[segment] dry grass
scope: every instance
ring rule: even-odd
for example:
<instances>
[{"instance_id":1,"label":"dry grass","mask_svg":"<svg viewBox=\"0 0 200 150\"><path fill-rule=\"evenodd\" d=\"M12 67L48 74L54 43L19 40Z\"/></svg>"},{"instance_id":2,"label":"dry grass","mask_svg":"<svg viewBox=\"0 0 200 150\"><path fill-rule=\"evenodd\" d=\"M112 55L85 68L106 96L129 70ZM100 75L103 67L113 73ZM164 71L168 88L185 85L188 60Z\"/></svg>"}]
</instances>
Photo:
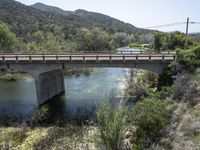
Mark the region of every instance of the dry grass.
<instances>
[{"instance_id":1,"label":"dry grass","mask_svg":"<svg viewBox=\"0 0 200 150\"><path fill-rule=\"evenodd\" d=\"M64 127L39 127L32 129L28 127L23 129L21 128L15 128L5 127L0 128L0 149L2 149L8 147L12 150L33 150L31 149L37 150L41 149L45 150L54 149L66 149L75 150L80 149L84 150L85 149L92 150L96 149L95 142L93 141L93 137L96 132L97 132L97 128L93 126L82 126L82 127L74 125L67 125Z\"/></svg>"}]
</instances>

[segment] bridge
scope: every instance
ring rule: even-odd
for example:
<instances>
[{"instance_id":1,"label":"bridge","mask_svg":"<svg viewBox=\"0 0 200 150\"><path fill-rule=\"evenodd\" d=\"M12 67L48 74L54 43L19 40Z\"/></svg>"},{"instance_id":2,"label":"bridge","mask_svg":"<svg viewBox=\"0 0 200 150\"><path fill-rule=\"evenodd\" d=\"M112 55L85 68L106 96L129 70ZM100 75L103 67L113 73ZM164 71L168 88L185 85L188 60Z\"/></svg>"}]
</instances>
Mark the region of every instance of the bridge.
<instances>
[{"instance_id":1,"label":"bridge","mask_svg":"<svg viewBox=\"0 0 200 150\"><path fill-rule=\"evenodd\" d=\"M43 104L43 103L64 91L64 81L63 70L67 68L77 68L98 67L111 67L130 68L134 68L143 69L155 72L161 74L163 70L164 66L165 66L175 59L175 54L169 54L171 53L163 54L149 54L145 53L141 54L125 54L121 53L103 54L98 53L94 54L87 53L77 54L47 55L31 55L25 54L27 55L17 54L0 54L0 70L5 70L7 69L16 70L32 74L35 79L36 88L37 94L37 98L38 104Z\"/></svg>"}]
</instances>

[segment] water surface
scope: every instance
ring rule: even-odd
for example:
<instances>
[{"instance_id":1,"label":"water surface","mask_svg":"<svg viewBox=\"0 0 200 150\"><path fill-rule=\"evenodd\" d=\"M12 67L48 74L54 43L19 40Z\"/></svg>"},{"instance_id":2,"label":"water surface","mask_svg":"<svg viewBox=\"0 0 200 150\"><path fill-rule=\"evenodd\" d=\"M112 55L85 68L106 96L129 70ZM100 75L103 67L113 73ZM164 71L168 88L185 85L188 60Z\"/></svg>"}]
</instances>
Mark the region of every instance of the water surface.
<instances>
[{"instance_id":1,"label":"water surface","mask_svg":"<svg viewBox=\"0 0 200 150\"><path fill-rule=\"evenodd\" d=\"M96 106L102 99L109 98L112 94L116 97L120 97L123 95L123 91L125 84L125 74L127 71L127 69L119 68L94 68L94 72L87 76L83 75L77 76L76 75L70 76L65 76L64 80L65 84L65 93L52 99L51 101L47 102L48 107L49 106L51 113L55 117L61 117L67 120L76 119L76 117L91 115L93 115ZM38 106L36 96L35 82L34 79L28 79L24 81L0 81L0 120L30 120L38 110Z\"/></svg>"}]
</instances>

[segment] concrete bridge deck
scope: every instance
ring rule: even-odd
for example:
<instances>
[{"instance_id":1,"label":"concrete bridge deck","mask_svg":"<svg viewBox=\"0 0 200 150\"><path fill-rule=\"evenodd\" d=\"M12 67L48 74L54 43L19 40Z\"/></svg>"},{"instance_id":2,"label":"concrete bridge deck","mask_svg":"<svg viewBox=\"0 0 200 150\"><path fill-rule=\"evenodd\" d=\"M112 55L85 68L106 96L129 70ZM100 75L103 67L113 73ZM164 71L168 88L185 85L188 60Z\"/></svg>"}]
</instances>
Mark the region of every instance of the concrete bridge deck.
<instances>
[{"instance_id":1,"label":"concrete bridge deck","mask_svg":"<svg viewBox=\"0 0 200 150\"><path fill-rule=\"evenodd\" d=\"M48 55L34 55L12 54L0 54L0 69L11 69L25 72L30 73L34 76L36 85L37 97L38 103L41 104L43 103L64 91L64 84L63 69L68 68L104 67L115 67L130 68L134 68L143 69L155 72L159 74L162 73L163 68L172 61L176 59L174 54L144 54L146 53L140 54L117 54L119 53L111 54L90 54L86 53L84 54Z\"/></svg>"}]
</instances>

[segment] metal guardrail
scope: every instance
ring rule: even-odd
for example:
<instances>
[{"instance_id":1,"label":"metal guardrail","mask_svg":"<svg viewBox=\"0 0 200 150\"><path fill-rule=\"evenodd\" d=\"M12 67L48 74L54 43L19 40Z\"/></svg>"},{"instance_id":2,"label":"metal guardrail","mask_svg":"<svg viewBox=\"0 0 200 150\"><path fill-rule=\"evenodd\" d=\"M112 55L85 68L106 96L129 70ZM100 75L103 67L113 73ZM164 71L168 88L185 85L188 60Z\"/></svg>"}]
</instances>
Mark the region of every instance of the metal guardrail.
<instances>
[{"instance_id":1,"label":"metal guardrail","mask_svg":"<svg viewBox=\"0 0 200 150\"><path fill-rule=\"evenodd\" d=\"M29 62L36 61L77 61L113 61L117 60L119 61L134 60L136 61L141 60L145 61L146 60L152 61L153 60L158 60L163 61L167 60L168 61L172 61L176 59L175 55L169 54L130 54L132 55L126 54L127 55L121 54L109 54L111 55L103 54L84 54L64 55L38 55L14 55L16 54L9 55L5 54L7 55L0 55L0 62L14 61L18 62L23 61L31 61Z\"/></svg>"},{"instance_id":2,"label":"metal guardrail","mask_svg":"<svg viewBox=\"0 0 200 150\"><path fill-rule=\"evenodd\" d=\"M127 55L131 54L135 55L133 54L176 54L176 52L174 51L164 51L160 53L158 53L151 51L147 51L139 50L137 51L133 50L135 51L131 50L118 50L116 51L73 51L65 53L53 54L47 54L49 53L45 54L45 53L40 54L24 53L0 53L0 55L84 55L97 54L101 55L99 54L109 54L107 55L114 54L118 55L125 54L123 55L129 54Z\"/></svg>"}]
</instances>

